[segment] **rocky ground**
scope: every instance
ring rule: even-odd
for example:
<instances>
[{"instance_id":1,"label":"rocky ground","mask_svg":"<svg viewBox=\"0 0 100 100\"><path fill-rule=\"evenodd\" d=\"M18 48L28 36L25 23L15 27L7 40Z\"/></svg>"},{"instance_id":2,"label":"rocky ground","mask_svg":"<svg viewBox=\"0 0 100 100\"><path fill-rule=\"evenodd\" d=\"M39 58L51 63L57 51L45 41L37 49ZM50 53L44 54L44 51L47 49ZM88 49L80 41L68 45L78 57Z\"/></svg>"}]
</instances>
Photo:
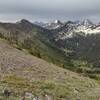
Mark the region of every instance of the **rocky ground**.
<instances>
[{"instance_id":1,"label":"rocky ground","mask_svg":"<svg viewBox=\"0 0 100 100\"><path fill-rule=\"evenodd\" d=\"M40 59L31 55L27 52L24 50L22 51L12 47L7 41L0 39L0 100L100 100L100 85L96 81L91 79L87 77L83 77L83 76L70 71L66 70L62 68L57 67L57 66Z\"/></svg>"}]
</instances>

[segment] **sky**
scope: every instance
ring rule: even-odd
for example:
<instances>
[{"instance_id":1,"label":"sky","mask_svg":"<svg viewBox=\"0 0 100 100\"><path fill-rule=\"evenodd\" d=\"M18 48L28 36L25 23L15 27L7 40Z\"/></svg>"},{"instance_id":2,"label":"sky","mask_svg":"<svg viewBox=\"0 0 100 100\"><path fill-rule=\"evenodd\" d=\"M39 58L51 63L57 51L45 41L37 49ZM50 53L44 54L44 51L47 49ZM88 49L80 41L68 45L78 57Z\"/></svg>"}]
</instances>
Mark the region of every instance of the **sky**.
<instances>
[{"instance_id":1,"label":"sky","mask_svg":"<svg viewBox=\"0 0 100 100\"><path fill-rule=\"evenodd\" d=\"M0 0L0 21L6 21L10 22L10 21L14 22L19 20L22 19L26 19L32 21L32 22L37 21L51 21L57 19L64 21L73 20L78 20L89 19L95 22L100 22L100 0Z\"/></svg>"}]
</instances>

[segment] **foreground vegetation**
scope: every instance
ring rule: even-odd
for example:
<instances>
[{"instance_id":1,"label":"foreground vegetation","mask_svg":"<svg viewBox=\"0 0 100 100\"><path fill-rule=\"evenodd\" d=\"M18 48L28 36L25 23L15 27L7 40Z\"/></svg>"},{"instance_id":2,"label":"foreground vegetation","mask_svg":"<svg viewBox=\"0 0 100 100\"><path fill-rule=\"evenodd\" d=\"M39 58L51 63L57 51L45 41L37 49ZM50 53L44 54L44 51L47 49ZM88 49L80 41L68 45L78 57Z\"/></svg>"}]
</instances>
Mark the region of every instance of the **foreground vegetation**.
<instances>
[{"instance_id":1,"label":"foreground vegetation","mask_svg":"<svg viewBox=\"0 0 100 100\"><path fill-rule=\"evenodd\" d=\"M20 100L18 99L24 100L20 98L25 98L25 100L31 100L33 98L35 99L37 96L39 99L40 100L50 100L48 99L53 100L67 100L65 99L72 100L99 100L100 98L99 91L100 93L99 88L97 89L96 87L94 90L94 88L96 85L91 82L89 83L91 84L86 83L88 84L83 86L82 85L81 83L77 84L72 83L74 84L73 85L71 84L67 84L70 82L62 83L56 82L48 80L37 80L30 82L26 79L24 79L20 77L18 77L14 75L6 75L0 82L0 100ZM2 92L4 89L7 89L12 93L8 96ZM74 87L74 85L76 86L78 87ZM89 90L90 87L90 92ZM89 92L90 94L87 93ZM36 100L38 100L37 98ZM74 79L73 80L74 82ZM80 87L81 86L83 87Z\"/></svg>"},{"instance_id":2,"label":"foreground vegetation","mask_svg":"<svg viewBox=\"0 0 100 100\"><path fill-rule=\"evenodd\" d=\"M24 52L12 47L12 46L7 43L9 42L1 39L0 42L0 99L3 100L18 100L29 97L30 98L38 97L41 98L46 98L48 100L47 98L55 98L53 99L56 100L67 100L65 99L72 100L78 100L76 99L85 100L99 100L100 96L100 86L96 81L91 79L87 77L83 77L83 76L59 67L29 54L28 52ZM30 99L25 99L28 100L32 100ZM9 93L6 92L8 91Z\"/></svg>"}]
</instances>

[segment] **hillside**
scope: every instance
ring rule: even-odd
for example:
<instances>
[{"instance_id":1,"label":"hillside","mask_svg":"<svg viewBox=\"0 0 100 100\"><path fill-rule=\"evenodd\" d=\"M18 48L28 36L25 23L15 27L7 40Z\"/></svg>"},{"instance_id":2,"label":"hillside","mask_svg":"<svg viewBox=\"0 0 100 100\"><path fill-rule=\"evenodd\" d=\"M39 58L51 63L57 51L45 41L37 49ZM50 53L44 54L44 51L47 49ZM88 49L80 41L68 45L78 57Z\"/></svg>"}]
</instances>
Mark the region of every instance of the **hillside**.
<instances>
[{"instance_id":1,"label":"hillside","mask_svg":"<svg viewBox=\"0 0 100 100\"><path fill-rule=\"evenodd\" d=\"M88 19L86 19L82 21L78 21L72 22L73 21L68 21L59 26L59 22L61 21L57 21L57 23L56 24L60 27L50 29L48 28L51 33L50 32L50 37L46 37L49 39L50 39L51 45L52 43L56 45L56 47L60 48L62 51L63 52L64 52L68 59L72 60L83 61L93 65L94 68L99 68L100 66L100 61L99 63L100 55L100 51L99 53L100 47L99 43L100 41L100 24L98 23L94 23ZM47 26L51 25L52 27L56 27L50 23L48 23Z\"/></svg>"},{"instance_id":2,"label":"hillside","mask_svg":"<svg viewBox=\"0 0 100 100\"><path fill-rule=\"evenodd\" d=\"M55 44L57 46L62 49L63 53L64 51L68 58L69 57L71 64L70 68L69 69L82 73L84 73L89 76L96 79L100 79L100 26L99 24L95 24L89 20L87 19L88 20L81 21L77 21L75 22L69 21L65 23L64 24L64 25L58 28L52 30L52 31L54 34L52 36L52 40ZM67 68L69 67L65 66L63 67Z\"/></svg>"},{"instance_id":3,"label":"hillside","mask_svg":"<svg viewBox=\"0 0 100 100\"><path fill-rule=\"evenodd\" d=\"M75 73L58 67L52 64L38 58L31 55L27 52L25 51L23 52L10 46L7 41L0 39L0 100L4 100L5 96L2 93L5 87L11 91L11 94L8 100L19 100L19 99L22 95L24 92L31 93L31 96L39 96L41 99L43 94L44 95L46 95L47 94L49 99L46 99L47 100L53 100L49 98L55 97L54 98L54 100L67 100L66 99L66 98L68 99L75 100L80 98L80 100L99 100L100 98L100 87L95 81L88 78ZM43 97L47 98L45 96ZM30 100L29 98L28 100ZM35 100L37 100L36 98Z\"/></svg>"},{"instance_id":4,"label":"hillside","mask_svg":"<svg viewBox=\"0 0 100 100\"><path fill-rule=\"evenodd\" d=\"M31 23L31 22L28 21L24 19L22 19L22 20L16 23L0 23L0 37L5 39L9 41L10 43L11 44L17 48L22 49L27 49L29 53L43 59L58 65L62 65L62 62L65 66L68 61L67 62L67 58L64 53L64 52L61 51L60 48L57 47L54 43L50 41L51 38L53 33L52 32L48 30Z\"/></svg>"},{"instance_id":5,"label":"hillside","mask_svg":"<svg viewBox=\"0 0 100 100\"><path fill-rule=\"evenodd\" d=\"M100 79L100 75L99 60L99 48L100 36L98 32L99 32L99 25L93 25L91 21L87 20L83 21L80 25L80 22L73 22L69 21L66 23L64 23L56 29L46 29L36 25L24 19L21 20L21 21L14 23L0 23L0 37L7 40L12 46L20 50L24 50L23 49L27 50L30 54L38 57L52 63L57 65L58 66L83 74L92 78L99 79ZM57 21L56 24L57 25L59 21ZM93 33L94 31L98 33ZM88 33L89 31L89 35Z\"/></svg>"},{"instance_id":6,"label":"hillside","mask_svg":"<svg viewBox=\"0 0 100 100\"><path fill-rule=\"evenodd\" d=\"M93 64L93 66L98 67L100 67L99 64L100 64L99 61L100 55L99 57L100 53L99 55L100 51L99 53L100 47L99 43L100 41L100 26L99 24L95 24L91 22L91 21L87 19L87 20L82 21L74 22L69 21L67 22L62 26L61 27L54 30L51 30L55 33L52 37L54 41L55 39L55 44L69 55L72 59L88 61L88 62ZM66 52L69 51L71 52Z\"/></svg>"}]
</instances>

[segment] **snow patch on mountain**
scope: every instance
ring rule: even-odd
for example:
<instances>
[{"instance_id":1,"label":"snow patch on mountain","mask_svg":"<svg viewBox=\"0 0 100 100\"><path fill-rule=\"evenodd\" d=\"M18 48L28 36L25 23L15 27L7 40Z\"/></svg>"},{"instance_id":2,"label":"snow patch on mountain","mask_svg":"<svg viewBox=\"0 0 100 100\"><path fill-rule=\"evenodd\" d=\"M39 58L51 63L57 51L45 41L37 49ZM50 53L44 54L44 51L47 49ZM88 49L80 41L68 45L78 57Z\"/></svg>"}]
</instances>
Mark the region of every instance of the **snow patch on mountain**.
<instances>
[{"instance_id":1,"label":"snow patch on mountain","mask_svg":"<svg viewBox=\"0 0 100 100\"><path fill-rule=\"evenodd\" d=\"M62 26L63 24L60 20L57 20L47 23L43 26L44 28L52 30L52 29L56 29Z\"/></svg>"},{"instance_id":2,"label":"snow patch on mountain","mask_svg":"<svg viewBox=\"0 0 100 100\"><path fill-rule=\"evenodd\" d=\"M73 38L74 36L79 35L85 36L95 34L100 34L100 23L96 24L95 24L88 19L86 19L82 21L78 21L72 22L73 21L64 22L64 23L59 20L52 21L47 23L37 22L34 23L46 29L53 30L57 30L55 32L57 33L56 40L63 39Z\"/></svg>"},{"instance_id":3,"label":"snow patch on mountain","mask_svg":"<svg viewBox=\"0 0 100 100\"><path fill-rule=\"evenodd\" d=\"M69 21L66 25L66 28L65 25L63 29L62 27L62 29L59 33L59 38L62 39L66 39L74 37L72 36L80 35L85 36L95 34L100 34L100 25L93 24L92 22L87 19L85 20L81 22L82 21L77 21L72 23L71 21L69 24Z\"/></svg>"},{"instance_id":4,"label":"snow patch on mountain","mask_svg":"<svg viewBox=\"0 0 100 100\"><path fill-rule=\"evenodd\" d=\"M83 27L79 26L79 28L78 26L76 30L73 31L80 33L78 32L82 32L86 34L85 35L91 34L89 35L94 34L98 34L99 33L100 35L100 27L94 28L96 29L88 28L84 26Z\"/></svg>"}]
</instances>

